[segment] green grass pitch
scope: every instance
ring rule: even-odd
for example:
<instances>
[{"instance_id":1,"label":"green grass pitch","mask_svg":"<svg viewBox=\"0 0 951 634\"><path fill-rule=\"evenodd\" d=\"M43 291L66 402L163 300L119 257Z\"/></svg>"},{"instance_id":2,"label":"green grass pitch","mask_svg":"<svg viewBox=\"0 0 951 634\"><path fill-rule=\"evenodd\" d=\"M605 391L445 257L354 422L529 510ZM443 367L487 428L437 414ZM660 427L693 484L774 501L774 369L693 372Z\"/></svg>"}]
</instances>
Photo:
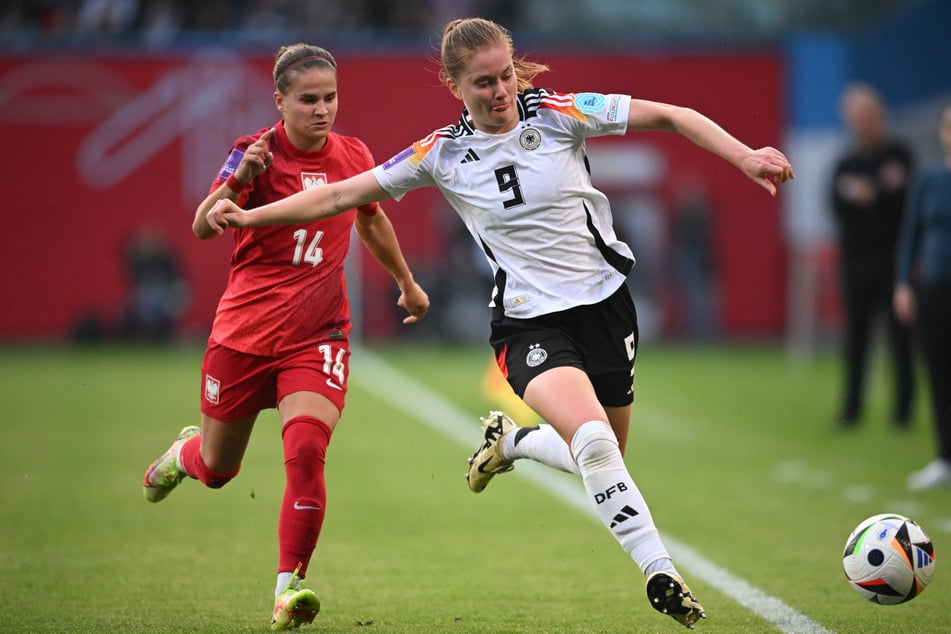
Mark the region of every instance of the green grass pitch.
<instances>
[{"instance_id":1,"label":"green grass pitch","mask_svg":"<svg viewBox=\"0 0 951 634\"><path fill-rule=\"evenodd\" d=\"M901 433L888 424L890 396L881 359L876 360L866 421L853 432L839 432L831 422L839 386L838 359L828 351L802 366L787 363L779 346L693 348L648 344L639 351L632 432L626 459L678 564L709 616L695 631L708 633L815 632L950 632L951 582L943 560L951 546L951 489L911 494L903 487L906 475L932 458L935 445L923 386L913 428ZM284 482L277 413L262 414L240 475L221 491L211 491L190 480L160 505L144 502L140 487L143 471L185 424L198 423L200 348L31 348L7 346L0 351L0 509L0 632L248 633L269 631L276 553L276 521ZM407 633L679 632L685 629L647 606L640 572L592 516L556 493L581 487L561 474L520 467L474 496L464 482L466 459L479 438L479 416L491 407L479 388L490 349L411 345L360 349L354 353L347 409L328 452L328 516L307 583L321 598L324 610L304 632ZM924 594L905 605L881 607L863 601L844 580L839 558L846 538L860 519L884 511L911 515L930 533L937 552L936 574Z\"/></svg>"}]
</instances>

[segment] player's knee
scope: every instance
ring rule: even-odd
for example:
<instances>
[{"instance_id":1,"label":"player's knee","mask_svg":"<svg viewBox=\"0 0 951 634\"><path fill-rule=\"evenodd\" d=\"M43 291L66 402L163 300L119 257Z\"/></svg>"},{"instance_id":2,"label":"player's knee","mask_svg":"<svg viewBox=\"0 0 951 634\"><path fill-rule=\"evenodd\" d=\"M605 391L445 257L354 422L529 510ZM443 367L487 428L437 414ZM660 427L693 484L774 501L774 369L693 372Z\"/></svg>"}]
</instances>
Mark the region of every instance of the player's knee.
<instances>
[{"instance_id":1,"label":"player's knee","mask_svg":"<svg viewBox=\"0 0 951 634\"><path fill-rule=\"evenodd\" d=\"M329 443L331 433L329 427L317 418L301 416L290 420L285 425L282 432L285 457L285 464L289 466L293 464L308 465L323 464L325 460L326 450Z\"/></svg>"},{"instance_id":2,"label":"player's knee","mask_svg":"<svg viewBox=\"0 0 951 634\"><path fill-rule=\"evenodd\" d=\"M289 462L293 461L306 465L312 465L318 462L325 463L325 459L326 449L325 445L311 435L300 437L293 445L293 450L285 453L285 462Z\"/></svg>"},{"instance_id":3,"label":"player's knee","mask_svg":"<svg viewBox=\"0 0 951 634\"><path fill-rule=\"evenodd\" d=\"M576 461L581 469L596 469L607 465L621 458L619 447L616 437L609 424L603 421L590 421L581 425L572 438L571 449Z\"/></svg>"}]
</instances>

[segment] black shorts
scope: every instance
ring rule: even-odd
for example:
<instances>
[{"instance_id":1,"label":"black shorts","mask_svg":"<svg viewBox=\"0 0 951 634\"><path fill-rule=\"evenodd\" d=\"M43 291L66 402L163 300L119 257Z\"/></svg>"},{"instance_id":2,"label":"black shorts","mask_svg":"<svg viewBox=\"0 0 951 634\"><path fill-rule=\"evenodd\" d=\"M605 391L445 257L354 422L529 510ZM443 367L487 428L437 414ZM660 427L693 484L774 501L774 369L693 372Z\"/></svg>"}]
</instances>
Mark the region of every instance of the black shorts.
<instances>
[{"instance_id":1,"label":"black shorts","mask_svg":"<svg viewBox=\"0 0 951 634\"><path fill-rule=\"evenodd\" d=\"M591 381L601 405L618 408L633 402L634 365L638 342L638 331L635 307L626 283L613 294L598 304L581 306L529 319L516 319L505 316L501 309L496 307L491 325L490 343L495 351L496 361L514 391L522 398L529 382L544 371L557 367L575 367L584 371Z\"/></svg>"}]
</instances>

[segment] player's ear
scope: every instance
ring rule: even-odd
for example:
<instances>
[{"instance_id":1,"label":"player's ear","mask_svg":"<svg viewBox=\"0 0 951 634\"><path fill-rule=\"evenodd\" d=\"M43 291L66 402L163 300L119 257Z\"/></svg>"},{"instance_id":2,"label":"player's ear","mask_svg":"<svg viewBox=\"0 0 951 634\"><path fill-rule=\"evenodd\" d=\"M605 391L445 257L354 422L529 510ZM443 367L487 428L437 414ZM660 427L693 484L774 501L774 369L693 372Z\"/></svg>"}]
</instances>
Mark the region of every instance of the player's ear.
<instances>
[{"instance_id":1,"label":"player's ear","mask_svg":"<svg viewBox=\"0 0 951 634\"><path fill-rule=\"evenodd\" d=\"M450 78L446 78L445 82L448 89L457 99L462 100L462 92L458 85Z\"/></svg>"},{"instance_id":2,"label":"player's ear","mask_svg":"<svg viewBox=\"0 0 951 634\"><path fill-rule=\"evenodd\" d=\"M279 112L283 115L283 108L284 96L278 91L274 91L273 96L276 107Z\"/></svg>"}]
</instances>

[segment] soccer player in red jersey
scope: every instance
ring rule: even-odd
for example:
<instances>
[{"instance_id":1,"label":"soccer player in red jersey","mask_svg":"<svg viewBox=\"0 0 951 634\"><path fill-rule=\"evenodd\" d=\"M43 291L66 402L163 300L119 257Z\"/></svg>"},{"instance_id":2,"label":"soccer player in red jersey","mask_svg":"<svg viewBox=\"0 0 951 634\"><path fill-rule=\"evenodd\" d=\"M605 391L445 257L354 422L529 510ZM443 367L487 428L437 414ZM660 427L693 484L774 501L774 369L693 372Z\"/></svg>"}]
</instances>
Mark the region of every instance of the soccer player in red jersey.
<instances>
[{"instance_id":1,"label":"soccer player in red jersey","mask_svg":"<svg viewBox=\"0 0 951 634\"><path fill-rule=\"evenodd\" d=\"M651 606L691 629L706 613L677 571L655 525L649 509L623 460L634 396L634 366L638 343L637 313L625 282L634 264L632 251L615 235L609 199L594 186L585 150L586 138L652 130L677 132L702 148L728 161L773 196L779 184L795 177L786 155L771 146L753 149L695 110L614 93L566 92L532 87L532 79L548 67L514 56L511 36L501 25L478 17L450 21L441 40L442 80L464 107L459 122L436 130L377 167L346 180L292 196L249 211L226 199L216 202L207 218L214 230L298 222L331 216L355 205L401 197L412 189L436 185L466 226L493 271L491 342L500 368L514 391L547 424L521 428L504 413L491 412L466 476L470 490L480 493L494 476L511 470L516 460L529 459L580 476L593 511L647 578L645 589Z\"/></svg>"},{"instance_id":2,"label":"soccer player in red jersey","mask_svg":"<svg viewBox=\"0 0 951 634\"><path fill-rule=\"evenodd\" d=\"M218 489L237 475L259 411L276 407L281 417L286 475L286 486L278 525L279 559L272 630L291 629L312 621L320 608L315 592L301 588L325 515L324 454L344 406L347 386L351 322L343 266L353 228L401 289L398 304L409 313L403 323L414 323L426 315L429 297L415 281L404 259L390 221L377 203L369 203L330 218L288 226L236 229L227 287L221 296L202 366L201 427L187 426L164 454L150 466L144 477L144 496L153 503L164 499L186 476ZM282 119L274 126L238 139L194 216L193 230L200 240L217 236L205 217L216 202L225 199L251 209L305 190L339 181L374 167L373 157L362 141L332 132L338 107L337 64L331 53L320 47L297 43L278 50L273 70L275 85L274 100Z\"/></svg>"}]
</instances>

